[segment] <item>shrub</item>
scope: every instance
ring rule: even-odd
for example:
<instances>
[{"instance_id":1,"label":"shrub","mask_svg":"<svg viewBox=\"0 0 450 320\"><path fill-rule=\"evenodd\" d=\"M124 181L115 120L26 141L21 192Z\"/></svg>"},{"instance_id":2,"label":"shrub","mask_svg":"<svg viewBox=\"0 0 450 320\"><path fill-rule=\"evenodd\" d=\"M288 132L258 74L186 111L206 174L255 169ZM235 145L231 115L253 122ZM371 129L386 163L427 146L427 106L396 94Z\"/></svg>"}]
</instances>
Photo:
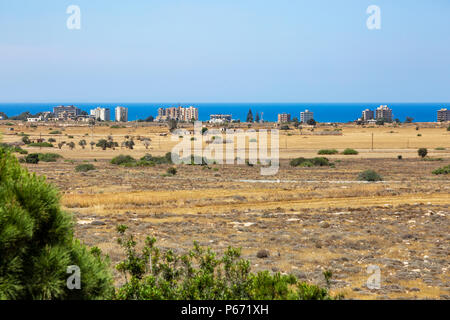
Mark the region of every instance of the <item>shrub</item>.
<instances>
[{"instance_id":1,"label":"shrub","mask_svg":"<svg viewBox=\"0 0 450 320\"><path fill-rule=\"evenodd\" d=\"M25 158L25 162L31 164L38 164L39 160L39 154L35 153L31 154L28 154Z\"/></svg>"},{"instance_id":2,"label":"shrub","mask_svg":"<svg viewBox=\"0 0 450 320\"><path fill-rule=\"evenodd\" d=\"M150 155L151 154L147 154L139 160L143 161L146 161L150 163L157 164L172 164L171 155L170 151L169 153L168 151L163 157L159 157Z\"/></svg>"},{"instance_id":3,"label":"shrub","mask_svg":"<svg viewBox=\"0 0 450 320\"><path fill-rule=\"evenodd\" d=\"M436 150L440 150L438 151L447 150L443 147L438 147L436 148L434 149Z\"/></svg>"},{"instance_id":4,"label":"shrub","mask_svg":"<svg viewBox=\"0 0 450 320\"><path fill-rule=\"evenodd\" d=\"M345 149L342 153L342 154L347 155L357 155L358 153L359 152L355 150L350 148Z\"/></svg>"},{"instance_id":5,"label":"shrub","mask_svg":"<svg viewBox=\"0 0 450 320\"><path fill-rule=\"evenodd\" d=\"M448 165L437 169L433 171L431 172L436 175L445 174L450 174L450 165Z\"/></svg>"},{"instance_id":6,"label":"shrub","mask_svg":"<svg viewBox=\"0 0 450 320\"><path fill-rule=\"evenodd\" d=\"M280 128L280 130L290 130L290 129L289 125L282 125Z\"/></svg>"},{"instance_id":7,"label":"shrub","mask_svg":"<svg viewBox=\"0 0 450 320\"><path fill-rule=\"evenodd\" d=\"M365 170L358 175L358 180L363 181L373 182L377 181L381 181L383 180L381 176L373 170Z\"/></svg>"},{"instance_id":8,"label":"shrub","mask_svg":"<svg viewBox=\"0 0 450 320\"><path fill-rule=\"evenodd\" d=\"M428 154L428 152L426 148L421 148L419 149L418 150L418 155L423 158Z\"/></svg>"},{"instance_id":9,"label":"shrub","mask_svg":"<svg viewBox=\"0 0 450 320\"><path fill-rule=\"evenodd\" d=\"M0 149L0 289L0 299L21 299L25 300L36 299L106 299L111 297L113 293L112 276L108 269L108 260L102 257L99 248L89 249L74 239L71 216L61 210L57 190L51 185L45 182L44 178L29 173L25 168L21 168L16 158L5 150ZM68 266L79 266L81 275L81 290L68 290L66 283L68 277L67 270Z\"/></svg>"},{"instance_id":10,"label":"shrub","mask_svg":"<svg viewBox=\"0 0 450 320\"><path fill-rule=\"evenodd\" d=\"M402 155L399 155L397 156L398 160L402 160Z\"/></svg>"},{"instance_id":11,"label":"shrub","mask_svg":"<svg viewBox=\"0 0 450 320\"><path fill-rule=\"evenodd\" d=\"M136 160L132 157L128 155L120 155L115 157L111 160L111 164L120 165L132 164L136 163Z\"/></svg>"},{"instance_id":12,"label":"shrub","mask_svg":"<svg viewBox=\"0 0 450 320\"><path fill-rule=\"evenodd\" d=\"M79 164L81 165L77 165L75 169L76 172L87 172L92 170L96 170L95 169L94 165L90 164Z\"/></svg>"},{"instance_id":13,"label":"shrub","mask_svg":"<svg viewBox=\"0 0 450 320\"><path fill-rule=\"evenodd\" d=\"M263 271L256 274L251 272L250 262L241 258L241 250L230 247L220 256L209 248L205 249L194 242L194 248L184 255L180 255L170 250L164 251L155 246L156 239L147 237L144 247L140 253L135 249L137 244L132 235L125 236L127 226L117 226L120 234L118 242L123 248L126 255L125 259L116 266L117 270L126 276L127 281L116 293L116 298L122 300L229 300L246 300L301 299L308 299L327 300L335 298L330 295L327 289L301 282L293 275L272 274L267 271Z\"/></svg>"},{"instance_id":14,"label":"shrub","mask_svg":"<svg viewBox=\"0 0 450 320\"><path fill-rule=\"evenodd\" d=\"M299 157L301 158L296 158L291 160L290 163L291 166L296 167L298 166L303 167L323 166L327 166L331 165L331 164L327 158L323 157L318 157L310 159L305 159L307 158Z\"/></svg>"},{"instance_id":15,"label":"shrub","mask_svg":"<svg viewBox=\"0 0 450 320\"><path fill-rule=\"evenodd\" d=\"M171 167L167 169L167 174L172 175L176 175L177 171L175 167Z\"/></svg>"},{"instance_id":16,"label":"shrub","mask_svg":"<svg viewBox=\"0 0 450 320\"><path fill-rule=\"evenodd\" d=\"M57 140L53 138L49 138L48 141L48 142L53 143L57 142L55 141Z\"/></svg>"},{"instance_id":17,"label":"shrub","mask_svg":"<svg viewBox=\"0 0 450 320\"><path fill-rule=\"evenodd\" d=\"M321 149L323 150L319 150L318 153L320 155L329 155L338 154L338 150L334 149Z\"/></svg>"},{"instance_id":18,"label":"shrub","mask_svg":"<svg viewBox=\"0 0 450 320\"><path fill-rule=\"evenodd\" d=\"M48 133L54 135L61 134L62 134L62 132L58 130L54 130Z\"/></svg>"},{"instance_id":19,"label":"shrub","mask_svg":"<svg viewBox=\"0 0 450 320\"><path fill-rule=\"evenodd\" d=\"M32 147L47 147L51 148L55 146L54 145L48 142L37 142L35 143L30 143L29 146Z\"/></svg>"},{"instance_id":20,"label":"shrub","mask_svg":"<svg viewBox=\"0 0 450 320\"><path fill-rule=\"evenodd\" d=\"M22 141L24 144L28 145L32 142L31 141L28 136L23 136Z\"/></svg>"},{"instance_id":21,"label":"shrub","mask_svg":"<svg viewBox=\"0 0 450 320\"><path fill-rule=\"evenodd\" d=\"M58 154L52 153L39 153L39 160L45 162L55 162L59 159L63 157L62 156Z\"/></svg>"}]
</instances>

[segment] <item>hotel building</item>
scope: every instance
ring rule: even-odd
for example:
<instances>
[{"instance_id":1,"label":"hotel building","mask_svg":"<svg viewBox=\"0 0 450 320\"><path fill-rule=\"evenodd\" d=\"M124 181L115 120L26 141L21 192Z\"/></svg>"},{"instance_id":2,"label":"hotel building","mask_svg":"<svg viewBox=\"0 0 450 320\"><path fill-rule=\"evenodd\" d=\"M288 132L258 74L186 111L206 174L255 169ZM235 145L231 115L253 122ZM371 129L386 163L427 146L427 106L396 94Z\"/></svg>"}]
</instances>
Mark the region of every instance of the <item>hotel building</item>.
<instances>
[{"instance_id":1,"label":"hotel building","mask_svg":"<svg viewBox=\"0 0 450 320\"><path fill-rule=\"evenodd\" d=\"M123 107L119 106L118 105L115 109L115 121L118 122L127 122L128 120L128 108Z\"/></svg>"},{"instance_id":2,"label":"hotel building","mask_svg":"<svg viewBox=\"0 0 450 320\"><path fill-rule=\"evenodd\" d=\"M291 115L286 113L281 113L283 114L278 114L278 123L283 123L290 122L291 120Z\"/></svg>"},{"instance_id":3,"label":"hotel building","mask_svg":"<svg viewBox=\"0 0 450 320\"><path fill-rule=\"evenodd\" d=\"M387 105L382 105L376 109L376 114L375 112L376 117L376 121L377 120L385 119L383 120L387 122L392 122L392 109L388 108Z\"/></svg>"},{"instance_id":4,"label":"hotel building","mask_svg":"<svg viewBox=\"0 0 450 320\"><path fill-rule=\"evenodd\" d=\"M450 110L445 108L443 108L437 111L437 121L439 122L443 122L450 121Z\"/></svg>"},{"instance_id":5,"label":"hotel building","mask_svg":"<svg viewBox=\"0 0 450 320\"><path fill-rule=\"evenodd\" d=\"M306 109L305 111L300 113L300 121L303 123L307 123L309 120L314 119L314 113Z\"/></svg>"}]
</instances>

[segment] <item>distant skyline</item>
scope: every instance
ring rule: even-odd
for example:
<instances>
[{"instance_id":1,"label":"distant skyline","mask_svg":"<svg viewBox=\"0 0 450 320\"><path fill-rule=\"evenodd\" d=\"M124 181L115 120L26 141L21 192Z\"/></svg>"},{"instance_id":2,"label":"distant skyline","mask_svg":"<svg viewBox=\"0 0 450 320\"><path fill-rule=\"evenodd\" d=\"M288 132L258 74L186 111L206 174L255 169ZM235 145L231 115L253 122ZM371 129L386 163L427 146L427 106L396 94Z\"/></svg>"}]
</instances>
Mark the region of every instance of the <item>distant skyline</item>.
<instances>
[{"instance_id":1,"label":"distant skyline","mask_svg":"<svg viewBox=\"0 0 450 320\"><path fill-rule=\"evenodd\" d=\"M425 1L387 0L320 0L316 1L198 0L185 1L167 0L139 0L123 2L77 0L63 1L39 0L0 1L0 103L17 103L66 101L76 103L164 102L173 101L184 104L221 102L252 103L317 103L321 102L364 103L428 102L443 103L450 102L450 0ZM81 30L69 30L65 24L69 16L65 11L69 5L78 5L81 10ZM369 30L365 24L369 16L365 11L371 4L381 8L381 30Z\"/></svg>"}]
</instances>

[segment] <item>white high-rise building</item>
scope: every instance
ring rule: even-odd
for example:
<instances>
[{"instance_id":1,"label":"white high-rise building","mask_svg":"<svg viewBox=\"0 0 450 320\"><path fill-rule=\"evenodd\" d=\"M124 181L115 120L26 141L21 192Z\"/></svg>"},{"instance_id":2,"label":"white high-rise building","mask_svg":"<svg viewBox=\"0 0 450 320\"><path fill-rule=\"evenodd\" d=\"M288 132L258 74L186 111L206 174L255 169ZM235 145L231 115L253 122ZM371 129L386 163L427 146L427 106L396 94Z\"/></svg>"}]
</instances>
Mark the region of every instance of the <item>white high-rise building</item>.
<instances>
[{"instance_id":1,"label":"white high-rise building","mask_svg":"<svg viewBox=\"0 0 450 320\"><path fill-rule=\"evenodd\" d=\"M115 121L118 122L127 122L128 120L128 108L123 107L119 106L118 105L115 109Z\"/></svg>"},{"instance_id":2,"label":"white high-rise building","mask_svg":"<svg viewBox=\"0 0 450 320\"><path fill-rule=\"evenodd\" d=\"M309 120L314 119L314 115L312 111L311 113L310 111L306 109L305 111L300 113L300 118L302 123L307 123Z\"/></svg>"},{"instance_id":3,"label":"white high-rise building","mask_svg":"<svg viewBox=\"0 0 450 320\"><path fill-rule=\"evenodd\" d=\"M110 121L110 109L108 108L104 108L98 107L98 108L91 110L90 111L90 115L94 117L96 121L97 120L99 119L102 121Z\"/></svg>"}]
</instances>

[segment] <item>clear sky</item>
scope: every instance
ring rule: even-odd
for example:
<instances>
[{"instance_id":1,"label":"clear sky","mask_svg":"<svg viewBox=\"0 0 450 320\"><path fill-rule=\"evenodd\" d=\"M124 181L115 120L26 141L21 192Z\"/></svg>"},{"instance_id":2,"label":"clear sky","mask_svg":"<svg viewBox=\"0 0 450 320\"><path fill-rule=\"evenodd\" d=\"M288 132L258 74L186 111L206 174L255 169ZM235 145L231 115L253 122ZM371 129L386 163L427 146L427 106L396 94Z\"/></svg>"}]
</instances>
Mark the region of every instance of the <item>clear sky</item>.
<instances>
[{"instance_id":1,"label":"clear sky","mask_svg":"<svg viewBox=\"0 0 450 320\"><path fill-rule=\"evenodd\" d=\"M55 101L92 102L170 102L368 102L375 101L398 102L450 102L450 0L270 0L133 0L125 1L103 0L0 0L0 102L51 102ZM367 7L373 4L381 7L381 30L370 30L366 27ZM66 28L67 7L73 4L81 8L81 30L70 30Z\"/></svg>"}]
</instances>

